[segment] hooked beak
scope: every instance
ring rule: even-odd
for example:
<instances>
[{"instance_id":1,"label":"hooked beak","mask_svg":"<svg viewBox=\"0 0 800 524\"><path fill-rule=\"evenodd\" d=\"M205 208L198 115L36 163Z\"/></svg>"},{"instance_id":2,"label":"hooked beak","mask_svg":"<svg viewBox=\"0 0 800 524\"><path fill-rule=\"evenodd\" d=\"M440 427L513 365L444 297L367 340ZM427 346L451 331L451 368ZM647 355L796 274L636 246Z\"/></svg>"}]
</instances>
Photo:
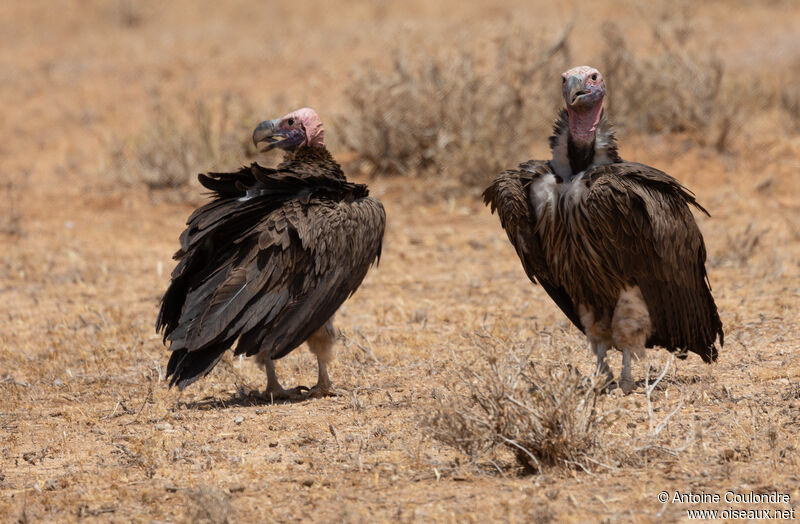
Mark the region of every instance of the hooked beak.
<instances>
[{"instance_id":1,"label":"hooked beak","mask_svg":"<svg viewBox=\"0 0 800 524\"><path fill-rule=\"evenodd\" d=\"M279 144L283 140L287 138L285 134L282 130L276 129L281 119L275 119L273 120L263 121L254 130L252 135L253 143L257 148L263 142L267 142L267 147L259 150L263 152L268 151Z\"/></svg>"},{"instance_id":2,"label":"hooked beak","mask_svg":"<svg viewBox=\"0 0 800 524\"><path fill-rule=\"evenodd\" d=\"M579 101L579 97L588 94L588 90L584 89L583 80L580 76L574 75L576 76L570 76L567 80L567 100L570 106L575 106Z\"/></svg>"}]
</instances>

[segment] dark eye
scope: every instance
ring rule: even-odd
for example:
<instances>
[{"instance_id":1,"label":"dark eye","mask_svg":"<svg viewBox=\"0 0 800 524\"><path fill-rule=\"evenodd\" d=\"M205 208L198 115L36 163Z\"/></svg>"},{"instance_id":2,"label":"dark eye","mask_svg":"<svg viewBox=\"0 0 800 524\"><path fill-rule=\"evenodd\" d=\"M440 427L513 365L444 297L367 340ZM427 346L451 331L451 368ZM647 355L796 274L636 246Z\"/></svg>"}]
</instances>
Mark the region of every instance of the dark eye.
<instances>
[{"instance_id":1,"label":"dark eye","mask_svg":"<svg viewBox=\"0 0 800 524\"><path fill-rule=\"evenodd\" d=\"M294 124L294 119L290 118L287 122L287 123L289 126L293 126Z\"/></svg>"},{"instance_id":2,"label":"dark eye","mask_svg":"<svg viewBox=\"0 0 800 524\"><path fill-rule=\"evenodd\" d=\"M565 84L566 82L566 78L564 77L562 77L562 84Z\"/></svg>"},{"instance_id":3,"label":"dark eye","mask_svg":"<svg viewBox=\"0 0 800 524\"><path fill-rule=\"evenodd\" d=\"M598 80L597 79L597 75L595 72L593 75L592 73L591 79L594 81Z\"/></svg>"}]
</instances>

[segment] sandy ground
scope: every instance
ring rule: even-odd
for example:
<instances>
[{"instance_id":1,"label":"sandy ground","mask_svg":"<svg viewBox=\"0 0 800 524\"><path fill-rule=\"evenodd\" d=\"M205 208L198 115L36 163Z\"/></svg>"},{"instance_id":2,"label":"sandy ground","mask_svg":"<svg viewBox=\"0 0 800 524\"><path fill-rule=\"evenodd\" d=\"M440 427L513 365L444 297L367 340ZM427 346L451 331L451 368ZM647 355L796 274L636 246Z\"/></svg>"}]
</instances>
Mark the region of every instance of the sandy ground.
<instances>
[{"instance_id":1,"label":"sandy ground","mask_svg":"<svg viewBox=\"0 0 800 524\"><path fill-rule=\"evenodd\" d=\"M709 273L727 336L718 364L708 367L695 358L676 362L653 397L654 415L649 417L643 387L627 397L608 395L603 404L623 414L604 431L626 459L586 472L555 470L532 476L520 476L501 452L502 475L483 464L473 465L428 436L421 421L446 399L464 364L485 357L473 334L486 331L510 346L526 345L540 358L559 359L565 347L580 349L572 359L588 374L593 364L581 338L543 292L528 281L498 222L471 192L430 192L423 180L379 179L370 182L372 194L383 200L389 219L382 261L336 316L340 335L331 377L342 394L335 398L272 406L249 395L265 386L264 375L251 362L227 358L209 376L182 393L167 389L163 375L168 354L153 330L158 301L166 286L181 225L202 196L181 202L120 182L108 169L108 142L147 132L149 97L237 90L264 107L312 105L326 118L343 111L341 85L355 61L379 58L402 33L446 41L448 34L521 19L549 34L576 18L576 54L593 58L592 37L604 18L617 16L635 39L641 14L630 2L542 4L394 2L303 4L236 2L175 2L164 8L152 2L4 3L0 8L0 92L4 102L0 120L1 216L0 251L0 520L5 521L384 521L684 521L687 508L796 509L800 496L800 353L798 311L800 304L800 136L775 128L774 113L754 114L734 152L724 155L696 148L681 137L622 137L622 156L663 168L692 188L713 218L698 217L709 251ZM792 2L775 1L756 7L746 2L710 2L697 14L696 26L732 67L771 75L798 63L800 14ZM660 492L778 492L790 496L789 504L660 504L656 495ZM285 385L314 383L316 366L303 347L278 364ZM682 400L681 406L647 452L634 449ZM652 362L663 367L667 352L655 351ZM647 364L638 363L634 375L643 378Z\"/></svg>"}]
</instances>

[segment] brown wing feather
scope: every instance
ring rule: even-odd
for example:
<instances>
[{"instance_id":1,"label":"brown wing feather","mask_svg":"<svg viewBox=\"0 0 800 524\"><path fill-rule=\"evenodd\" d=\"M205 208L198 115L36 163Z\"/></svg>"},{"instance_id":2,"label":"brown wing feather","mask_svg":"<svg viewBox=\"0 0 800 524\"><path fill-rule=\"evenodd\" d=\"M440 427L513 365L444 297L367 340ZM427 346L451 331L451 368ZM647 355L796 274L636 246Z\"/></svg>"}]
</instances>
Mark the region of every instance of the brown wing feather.
<instances>
[{"instance_id":1,"label":"brown wing feather","mask_svg":"<svg viewBox=\"0 0 800 524\"><path fill-rule=\"evenodd\" d=\"M215 174L210 185L219 197L194 213L181 239L182 248L176 256L179 262L163 301L157 324L171 343L172 354L166 371L181 389L210 371L222 355L238 338L236 353L253 354L265 348L273 358L280 358L300 344L327 321L346 298L357 289L371 264L379 257L386 213L379 201L368 197L364 186L347 183L335 163L326 171L323 157L322 168L313 169L302 162L281 165L279 171L250 166L251 177L245 174Z\"/></svg>"},{"instance_id":2,"label":"brown wing feather","mask_svg":"<svg viewBox=\"0 0 800 524\"><path fill-rule=\"evenodd\" d=\"M296 202L285 213L286 226L282 232L266 228L259 238L259 243L267 242L269 246L281 246L279 254L266 263L268 268L272 265L277 281L268 291L288 290L285 306L273 309L270 317L257 322L252 316L242 327L243 331L258 330L262 333L259 345L238 344L235 352L251 355L263 349L267 350L273 359L280 358L300 344L327 321L339 307L360 285L370 265L379 257L386 215L380 202L371 198L364 198L351 202L334 202L304 205Z\"/></svg>"},{"instance_id":3,"label":"brown wing feather","mask_svg":"<svg viewBox=\"0 0 800 524\"><path fill-rule=\"evenodd\" d=\"M551 272L536 230L537 218L530 199L530 186L535 178L551 172L548 163L544 161L530 161L520 165L518 170L505 170L483 193L484 203L489 206L492 212L497 211L502 226L515 249L526 273L531 281L540 284L575 326L584 331L573 303L564 287L559 285Z\"/></svg>"},{"instance_id":4,"label":"brown wing feather","mask_svg":"<svg viewBox=\"0 0 800 524\"><path fill-rule=\"evenodd\" d=\"M663 346L672 351L687 350L697 353L707 362L717 359L717 350L714 344L718 335L723 344L722 326L709 286L705 267L706 255L704 241L689 206L705 211L695 200L694 195L667 174L642 164L625 162L596 167L586 174L590 188L582 202L583 220L583 234L589 247L605 265L607 273L615 273L617 279L628 285L638 285L647 304L654 330L649 343Z\"/></svg>"}]
</instances>

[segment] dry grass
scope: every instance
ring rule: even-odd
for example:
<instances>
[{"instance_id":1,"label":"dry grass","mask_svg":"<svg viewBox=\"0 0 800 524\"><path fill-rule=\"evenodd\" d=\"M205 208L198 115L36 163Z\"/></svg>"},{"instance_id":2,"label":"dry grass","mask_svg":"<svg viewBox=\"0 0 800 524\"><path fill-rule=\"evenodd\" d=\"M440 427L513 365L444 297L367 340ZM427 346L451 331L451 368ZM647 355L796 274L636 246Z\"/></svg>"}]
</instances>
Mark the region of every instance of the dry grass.
<instances>
[{"instance_id":1,"label":"dry grass","mask_svg":"<svg viewBox=\"0 0 800 524\"><path fill-rule=\"evenodd\" d=\"M598 386L592 375L583 376L571 362L569 348L537 347L530 340L511 347L487 333L473 336L471 341L479 354L488 355L486 362L462 367L459 384L452 385L453 395L428 422L434 437L446 444L465 453L474 463L499 446L505 448L514 455L519 466L527 473L540 473L546 468L593 469L599 445L608 427L608 416L598 398ZM556 361L545 358L548 353L563 355Z\"/></svg>"},{"instance_id":2,"label":"dry grass","mask_svg":"<svg viewBox=\"0 0 800 524\"><path fill-rule=\"evenodd\" d=\"M533 137L547 133L551 125L548 119L529 119L528 115L551 114L557 102L557 93L549 87L554 76L570 62L568 40L570 26L548 41L521 27L511 30L504 28L477 40L463 41L431 52L408 43L393 52L391 66L386 72L369 64L359 67L347 89L350 110L338 129L346 146L355 152L364 169L371 173L445 177L467 186L485 185L497 173L517 159L525 158Z\"/></svg>"},{"instance_id":3,"label":"dry grass","mask_svg":"<svg viewBox=\"0 0 800 524\"><path fill-rule=\"evenodd\" d=\"M543 35L537 50L552 45L571 14L562 3L529 1L446 3L412 0L402 3L278 3L257 7L245 1L198 5L185 1L144 5L140 21L128 24L106 2L70 0L53 9L49 3L0 2L1 19L11 21L0 35L4 58L0 88L5 104L0 145L1 173L18 183L5 203L14 203L20 235L0 235L0 520L76 522L307 521L466 522L492 520L512 522L685 521L687 506L657 503L658 491L780 491L800 501L800 353L797 317L800 283L797 180L800 138L776 110L780 96L771 96L766 113L743 107L753 141L731 140L732 154L719 154L686 135L625 132L620 143L625 157L659 167L688 185L714 216L697 218L708 246L710 278L726 331L726 344L714 367L693 358L672 363L661 381L665 352L655 350L649 375L647 362L633 363L638 387L631 396L609 395L597 402L620 415L604 421L590 468L543 467L539 475L520 475L514 454L498 445L472 465L459 450L432 438L419 421L447 404L477 414L461 375L464 363L475 363L480 377L492 377L487 352L495 343L463 336L481 329L496 339L498 366L507 351L532 358L539 372L567 373L561 358L587 377L595 364L584 339L539 287L530 283L497 220L470 192L440 190L454 183L422 173L374 179L369 188L387 207L388 225L381 262L336 316L341 335L330 374L342 396L293 404L266 404L248 393L265 385L264 373L249 361L227 358L207 377L182 393L167 389L163 379L167 351L152 330L158 301L166 286L178 235L194 205L150 195L142 183L119 184L100 165L108 155L106 136L115 136L128 154L131 179L142 181L136 147L151 133L167 141L197 131L193 100L216 100L214 93L241 93L241 101L285 99L254 116L256 121L305 104L319 109L336 145L336 117L351 110L345 91L353 65L367 62L391 72L390 52L415 36L423 49L450 40L451 50L470 49L453 42L460 30L480 47L486 27L530 23L530 32ZM792 3L701 2L693 16L693 46L725 41L719 52L728 73L768 76L795 64L800 13ZM639 58L662 53L630 4L604 0L583 5L570 35L571 63L600 63L601 21L614 18ZM277 363L284 385L312 384L317 376L312 356L302 347ZM218 135L221 153L240 165L252 123L230 125ZM150 108L154 91L176 126L156 133ZM545 154L547 128L529 142L538 158ZM495 47L487 43L475 66L490 68ZM527 119L548 128L554 107ZM502 167L532 156L525 150ZM12 177L30 170L28 181ZM204 140L192 139L202 153Z\"/></svg>"},{"instance_id":4,"label":"dry grass","mask_svg":"<svg viewBox=\"0 0 800 524\"><path fill-rule=\"evenodd\" d=\"M649 25L656 52L650 51L645 55L633 52L618 25L611 23L606 24L603 29L606 47L603 59L603 72L609 86L609 109L615 121L625 130L648 133L686 133L703 146L714 146L719 152L726 149L734 131L734 118L745 97L726 82L725 67L720 57L712 51L698 49L691 24L692 17L687 5L682 9L666 8Z\"/></svg>"},{"instance_id":5,"label":"dry grass","mask_svg":"<svg viewBox=\"0 0 800 524\"><path fill-rule=\"evenodd\" d=\"M353 151L362 169L369 173L443 177L467 186L483 186L498 172L530 154L530 148L548 134L554 109L561 103L556 76L571 64L571 23L549 41L527 28L483 30L480 39L459 40L431 50L422 48L414 35L392 50L389 70L367 63L357 68L346 90L350 108L336 127L343 145ZM792 81L778 86L763 82L757 74L728 73L720 54L702 44L694 24L696 5L665 3L656 5L654 15L642 15L642 22L649 31L648 45L630 44L621 25L609 21L602 26L604 48L596 63L604 73L609 90L608 108L613 122L626 133L640 135L677 134L689 137L694 145L729 153L746 120L761 110L781 108L796 130L798 101Z\"/></svg>"},{"instance_id":6,"label":"dry grass","mask_svg":"<svg viewBox=\"0 0 800 524\"><path fill-rule=\"evenodd\" d=\"M204 172L236 169L257 153L250 138L253 128L260 121L251 103L240 94L228 93L220 96L182 98L166 100L163 95L152 95L149 113L149 121L141 135L122 141L115 137L109 147L111 169L123 184L142 184L151 190L170 189L187 189L196 179L197 173Z\"/></svg>"}]
</instances>

